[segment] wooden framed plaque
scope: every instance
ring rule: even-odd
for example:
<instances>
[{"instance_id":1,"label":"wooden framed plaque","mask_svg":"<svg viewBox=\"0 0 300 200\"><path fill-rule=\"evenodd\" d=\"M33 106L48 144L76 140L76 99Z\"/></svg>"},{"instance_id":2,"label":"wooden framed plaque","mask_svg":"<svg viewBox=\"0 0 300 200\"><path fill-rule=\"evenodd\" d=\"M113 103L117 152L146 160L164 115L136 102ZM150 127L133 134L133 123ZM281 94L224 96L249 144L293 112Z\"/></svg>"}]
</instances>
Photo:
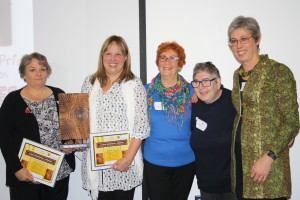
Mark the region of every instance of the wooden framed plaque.
<instances>
[{"instance_id":1,"label":"wooden framed plaque","mask_svg":"<svg viewBox=\"0 0 300 200\"><path fill-rule=\"evenodd\" d=\"M89 97L88 93L58 93L59 105L59 111L60 133L60 139L63 140L89 139L90 130L89 125ZM61 148L76 148L87 147L87 144L76 144L72 145L61 145Z\"/></svg>"}]
</instances>

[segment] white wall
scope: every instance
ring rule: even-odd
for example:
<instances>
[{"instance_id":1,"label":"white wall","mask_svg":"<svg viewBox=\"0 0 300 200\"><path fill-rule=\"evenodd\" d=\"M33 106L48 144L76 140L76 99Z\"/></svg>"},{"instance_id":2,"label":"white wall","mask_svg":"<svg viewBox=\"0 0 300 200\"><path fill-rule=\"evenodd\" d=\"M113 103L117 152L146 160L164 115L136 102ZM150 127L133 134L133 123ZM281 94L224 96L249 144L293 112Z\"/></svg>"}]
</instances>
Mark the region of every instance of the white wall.
<instances>
[{"instance_id":1,"label":"white wall","mask_svg":"<svg viewBox=\"0 0 300 200\"><path fill-rule=\"evenodd\" d=\"M97 68L98 57L102 44L106 38L113 34L122 36L128 44L132 57L132 65L134 73L139 75L139 31L138 0L131 1L117 0L113 1L93 0L86 1L82 0L75 1L69 0L48 0L40 1L34 0L34 18L35 50L44 53L47 57L53 69L53 73L50 77L48 83L62 88L67 92L79 92L84 78L89 74L94 73Z\"/></svg>"},{"instance_id":2,"label":"white wall","mask_svg":"<svg viewBox=\"0 0 300 200\"><path fill-rule=\"evenodd\" d=\"M155 55L157 47L161 42L175 40L185 48L187 56L187 63L181 73L190 82L194 65L198 62L211 61L219 68L224 86L232 89L232 73L239 65L234 59L227 45L227 29L232 19L238 15L254 16L260 24L262 33L261 53L268 53L270 57L289 66L294 73L297 83L298 95L300 86L300 71L296 60L300 55L298 49L300 45L300 26L299 22L300 16L300 2L296 0L288 0L284 1L278 0L254 0L250 1L232 0L221 1L215 0L206 1L202 0L188 0L184 1L178 0L152 0L146 2L147 26L147 65L148 81L158 73L155 63ZM112 34L120 35L125 38L131 50L134 74L139 75L139 45L138 12L138 0L117 0L113 1L95 0L76 0L33 0L34 22L34 50L46 55L54 70L47 84L63 88L67 92L79 92L84 77L96 70L99 51L103 41ZM296 189L300 186L300 162L297 158L300 149L299 138L291 151L291 162L293 185L293 200L300 200L300 191ZM80 169L80 162L77 158L77 169L71 176L69 199L74 200L88 200L87 192L81 188ZM1 199L9 199L8 190L4 185L5 177L5 165L1 157L0 162L0 187ZM195 182L194 183L189 200L193 200L195 195L199 193ZM135 196L135 200L141 200L141 190L139 186Z\"/></svg>"}]
</instances>

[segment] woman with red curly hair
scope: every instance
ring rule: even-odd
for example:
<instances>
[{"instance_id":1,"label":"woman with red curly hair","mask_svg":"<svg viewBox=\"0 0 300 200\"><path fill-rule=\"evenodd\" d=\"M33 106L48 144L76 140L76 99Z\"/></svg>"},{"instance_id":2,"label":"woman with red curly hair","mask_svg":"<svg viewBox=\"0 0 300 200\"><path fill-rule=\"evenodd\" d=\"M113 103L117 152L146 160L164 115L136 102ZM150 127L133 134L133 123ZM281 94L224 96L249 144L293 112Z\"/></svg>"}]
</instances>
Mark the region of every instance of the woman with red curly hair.
<instances>
[{"instance_id":1,"label":"woman with red curly hair","mask_svg":"<svg viewBox=\"0 0 300 200\"><path fill-rule=\"evenodd\" d=\"M190 140L191 132L190 128L191 114L191 98L194 92L191 86L179 73L185 63L185 53L183 48L175 42L166 42L159 45L157 52L156 62L159 72L157 76L153 78L150 84L146 85L148 106L148 113L150 117L150 124L151 128L150 137L145 140L144 149L144 169L146 186L151 200L187 200L194 179L195 169L194 163L195 159L194 154L190 146Z\"/></svg>"}]
</instances>

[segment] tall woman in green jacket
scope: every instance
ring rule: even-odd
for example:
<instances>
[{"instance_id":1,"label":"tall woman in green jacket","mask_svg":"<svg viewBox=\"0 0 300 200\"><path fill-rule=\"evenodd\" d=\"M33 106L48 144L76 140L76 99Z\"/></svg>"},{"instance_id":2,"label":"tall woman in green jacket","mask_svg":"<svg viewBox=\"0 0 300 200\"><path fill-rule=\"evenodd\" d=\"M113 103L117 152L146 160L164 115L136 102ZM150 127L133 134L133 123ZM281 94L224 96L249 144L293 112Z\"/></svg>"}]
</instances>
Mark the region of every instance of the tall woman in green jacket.
<instances>
[{"instance_id":1,"label":"tall woman in green jacket","mask_svg":"<svg viewBox=\"0 0 300 200\"><path fill-rule=\"evenodd\" d=\"M232 100L237 113L234 124L232 151L232 189L236 192L239 199L277 199L284 200L291 196L291 183L289 159L289 144L297 134L299 129L299 118L296 88L296 83L292 73L288 67L282 64L268 58L268 55L259 55L259 45L261 38L260 28L255 18L239 16L233 20L228 29L229 46L235 58L242 65L234 72L234 84L232 92Z\"/></svg>"}]
</instances>

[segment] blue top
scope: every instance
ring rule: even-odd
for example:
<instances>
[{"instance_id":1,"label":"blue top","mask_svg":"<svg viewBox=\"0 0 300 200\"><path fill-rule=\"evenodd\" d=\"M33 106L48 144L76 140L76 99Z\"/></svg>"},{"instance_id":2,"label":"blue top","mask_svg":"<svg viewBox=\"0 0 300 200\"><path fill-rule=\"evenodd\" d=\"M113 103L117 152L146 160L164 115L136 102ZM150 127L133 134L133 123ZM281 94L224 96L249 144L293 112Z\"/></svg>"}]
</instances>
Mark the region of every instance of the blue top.
<instances>
[{"instance_id":1,"label":"blue top","mask_svg":"<svg viewBox=\"0 0 300 200\"><path fill-rule=\"evenodd\" d=\"M163 111L158 107L153 107L150 111L150 128L151 126L150 136L145 140L144 147L144 159L153 164L161 166L172 167L176 167L191 163L191 162L195 161L195 157L190 145L191 129L191 109L189 105L186 106L188 116L184 122L181 129L178 129L176 124L169 123L167 118ZM161 98L159 94L155 93L153 97L154 102L161 102ZM189 85L191 98L195 92L194 91L190 83ZM144 87L148 90L149 84Z\"/></svg>"}]
</instances>

